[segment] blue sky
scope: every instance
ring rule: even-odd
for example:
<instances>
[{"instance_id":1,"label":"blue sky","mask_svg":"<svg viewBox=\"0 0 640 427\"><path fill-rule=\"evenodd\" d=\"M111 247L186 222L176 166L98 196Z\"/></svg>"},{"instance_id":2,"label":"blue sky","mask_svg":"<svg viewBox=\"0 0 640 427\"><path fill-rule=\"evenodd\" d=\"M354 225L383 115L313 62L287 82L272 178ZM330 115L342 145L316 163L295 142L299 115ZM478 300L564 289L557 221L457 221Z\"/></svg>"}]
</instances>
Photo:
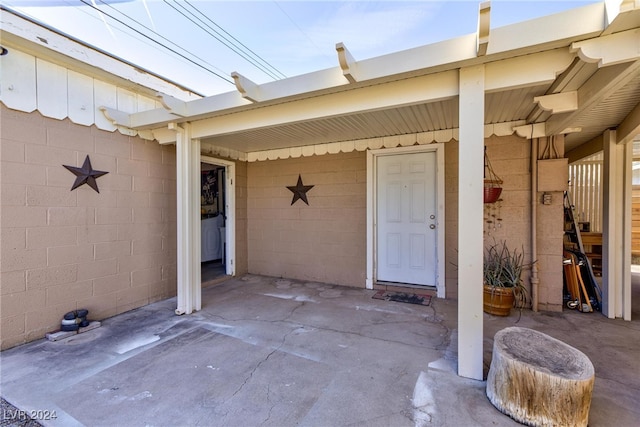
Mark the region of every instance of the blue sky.
<instances>
[{"instance_id":1,"label":"blue sky","mask_svg":"<svg viewBox=\"0 0 640 427\"><path fill-rule=\"evenodd\" d=\"M356 59L364 59L476 32L479 1L268 1L166 0L84 0L85 4L80 0L3 0L4 4L75 37L206 95L232 91L230 73L236 71L258 83L268 82L281 75L292 76L337 66L335 43L343 42ZM591 4L598 1L536 1L492 0L491 27L498 27ZM190 14L204 28L206 23L235 43L231 36L272 65L271 76L253 65L210 35L211 29L204 30L185 17ZM169 51L111 18L106 13L168 46L191 61ZM218 27L202 15L211 19Z\"/></svg>"}]
</instances>

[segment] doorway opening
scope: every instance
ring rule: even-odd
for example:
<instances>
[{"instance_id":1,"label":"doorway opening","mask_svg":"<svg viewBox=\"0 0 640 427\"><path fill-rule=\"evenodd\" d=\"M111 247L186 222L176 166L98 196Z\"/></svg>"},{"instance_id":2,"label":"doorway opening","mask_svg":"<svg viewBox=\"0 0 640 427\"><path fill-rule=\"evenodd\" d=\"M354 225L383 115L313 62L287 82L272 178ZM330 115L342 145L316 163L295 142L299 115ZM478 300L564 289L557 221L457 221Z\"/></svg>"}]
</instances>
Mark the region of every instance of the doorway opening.
<instances>
[{"instance_id":1,"label":"doorway opening","mask_svg":"<svg viewBox=\"0 0 640 427\"><path fill-rule=\"evenodd\" d=\"M444 163L444 144L432 144L428 146L402 147L368 151L367 164L367 276L366 287L372 289L375 284L392 284L405 287L435 288L440 299L445 297L444 271Z\"/></svg>"},{"instance_id":2,"label":"doorway opening","mask_svg":"<svg viewBox=\"0 0 640 427\"><path fill-rule=\"evenodd\" d=\"M235 221L233 181L234 177L234 163L217 159L202 156L200 165L201 237L201 281L202 287L207 287L221 282L234 275L234 239L235 234L234 225Z\"/></svg>"}]
</instances>

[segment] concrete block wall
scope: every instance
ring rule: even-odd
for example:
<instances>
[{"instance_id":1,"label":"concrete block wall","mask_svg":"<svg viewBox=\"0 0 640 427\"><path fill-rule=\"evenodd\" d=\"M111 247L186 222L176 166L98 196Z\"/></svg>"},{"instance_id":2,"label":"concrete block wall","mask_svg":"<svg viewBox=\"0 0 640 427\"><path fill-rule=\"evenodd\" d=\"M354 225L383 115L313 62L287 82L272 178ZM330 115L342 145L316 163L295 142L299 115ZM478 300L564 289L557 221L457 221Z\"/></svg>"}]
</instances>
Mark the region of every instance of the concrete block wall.
<instances>
[{"instance_id":1,"label":"concrete block wall","mask_svg":"<svg viewBox=\"0 0 640 427\"><path fill-rule=\"evenodd\" d=\"M502 201L496 204L484 204L484 234L485 246L494 242L506 241L511 248L523 249L528 263L531 259L530 250L530 202L529 145L528 141L514 136L504 137L493 136L485 140L488 155L494 170L503 181ZM459 143L453 140L445 145L445 183L446 201L445 207L446 217L445 254L446 297L454 299L458 297L458 276L456 267L458 263L458 167ZM502 220L495 223L498 217Z\"/></svg>"},{"instance_id":2,"label":"concrete block wall","mask_svg":"<svg viewBox=\"0 0 640 427\"><path fill-rule=\"evenodd\" d=\"M539 275L539 282L538 309L546 311L562 311L563 307L562 293L563 289L563 270L562 266L564 237L564 211L563 192L559 191L548 192L551 198L551 204L542 204L543 193L538 191L536 199L537 219L537 244ZM552 169L546 179L551 184L558 180L556 188L562 188L566 183L567 177L556 170ZM564 136L556 136L553 142L553 151L560 156L564 156ZM542 137L539 142L538 159L545 158L545 149L552 142Z\"/></svg>"},{"instance_id":3,"label":"concrete block wall","mask_svg":"<svg viewBox=\"0 0 640 427\"><path fill-rule=\"evenodd\" d=\"M492 137L485 139L486 153L495 172L503 181L503 189L499 203L484 205L484 233L485 247L495 243L505 241L511 250L517 250L525 255L524 263L530 264L532 260L531 249L531 189L530 156L531 146L529 140L512 135L505 137ZM530 268L524 271L523 279L529 291L528 305L531 301Z\"/></svg>"},{"instance_id":4,"label":"concrete block wall","mask_svg":"<svg viewBox=\"0 0 640 427\"><path fill-rule=\"evenodd\" d=\"M485 139L486 153L495 172L503 181L502 188L501 201L494 204L484 204L484 226L485 246L495 242L505 241L510 248L525 252L525 262L531 262L531 213L530 141L516 136L500 137L493 136Z\"/></svg>"},{"instance_id":5,"label":"concrete block wall","mask_svg":"<svg viewBox=\"0 0 640 427\"><path fill-rule=\"evenodd\" d=\"M252 273L295 278L363 287L366 271L366 153L355 153L249 163L247 187L248 195L248 271ZM486 139L487 152L494 169L503 181L502 201L498 204L485 206L485 243L505 241L512 248L524 251L525 262L531 263L531 208L530 141L516 136L500 137L494 136ZM538 211L538 261L540 282L541 310L555 310L562 301L562 210L545 206ZM458 188L458 142L453 140L445 145L445 187L446 197L445 274L447 298L458 298L457 271L458 229L457 224ZM310 207L299 201L290 207L292 193L285 187L294 185L300 172L305 185L316 185L309 193ZM524 280L530 288L530 271L526 270Z\"/></svg>"},{"instance_id":6,"label":"concrete block wall","mask_svg":"<svg viewBox=\"0 0 640 427\"><path fill-rule=\"evenodd\" d=\"M538 275L539 281L538 308L544 311L562 311L563 307L562 293L564 284L562 263L563 259L562 251L563 247L564 223L563 196L562 192L553 192L551 205L542 205L542 193L538 193L536 202L537 210L537 262L539 271Z\"/></svg>"},{"instance_id":7,"label":"concrete block wall","mask_svg":"<svg viewBox=\"0 0 640 427\"><path fill-rule=\"evenodd\" d=\"M248 163L247 187L249 197L247 209L248 227L248 269L250 273L338 284L364 288L366 276L366 152L352 152L292 159ZM315 185L307 194L309 206L299 200L291 206L293 193L286 188L295 185L300 174L305 185Z\"/></svg>"},{"instance_id":8,"label":"concrete block wall","mask_svg":"<svg viewBox=\"0 0 640 427\"><path fill-rule=\"evenodd\" d=\"M175 295L176 288L176 212L175 151L174 147L78 125L69 121L46 118L37 113L16 112L1 105L0 156L0 232L0 289L1 349L7 348L36 339L57 328L65 312L81 308L89 308L90 318L100 320ZM97 179L100 194L85 185L70 192L75 176L61 165L81 166L87 154L94 168L109 173Z\"/></svg>"},{"instance_id":9,"label":"concrete block wall","mask_svg":"<svg viewBox=\"0 0 640 427\"><path fill-rule=\"evenodd\" d=\"M452 140L445 144L445 225L446 229L445 234L445 276L446 298L457 299L458 295L458 275L457 271L458 259L458 171L459 144L456 140Z\"/></svg>"},{"instance_id":10,"label":"concrete block wall","mask_svg":"<svg viewBox=\"0 0 640 427\"><path fill-rule=\"evenodd\" d=\"M532 262L531 247L531 208L530 141L516 136L500 137L493 136L485 140L488 155L494 170L503 181L502 201L498 204L484 206L485 220L484 227L485 245L505 240L511 248L523 249L526 263ZM553 205L541 205L541 192L536 199L537 219L538 226L537 235L538 254L536 258L539 270L539 310L557 311L562 309L562 289L563 285L562 268L563 218L562 205L562 193L558 192L553 195ZM457 298L457 250L458 246L457 215L458 182L457 178L458 160L458 141L452 141L446 145L446 168L445 175L447 228L446 241L446 281L448 298ZM526 270L524 278L530 290L530 270ZM497 218L503 219L496 223Z\"/></svg>"}]
</instances>

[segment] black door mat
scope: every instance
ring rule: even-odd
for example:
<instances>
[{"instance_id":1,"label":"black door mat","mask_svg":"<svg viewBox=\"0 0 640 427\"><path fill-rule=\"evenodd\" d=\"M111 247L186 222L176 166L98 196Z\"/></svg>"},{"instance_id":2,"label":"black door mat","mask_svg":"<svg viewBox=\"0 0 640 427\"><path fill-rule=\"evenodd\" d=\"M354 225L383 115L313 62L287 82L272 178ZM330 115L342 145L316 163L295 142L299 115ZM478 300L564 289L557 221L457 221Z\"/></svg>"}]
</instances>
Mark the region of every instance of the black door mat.
<instances>
[{"instance_id":1,"label":"black door mat","mask_svg":"<svg viewBox=\"0 0 640 427\"><path fill-rule=\"evenodd\" d=\"M374 299L407 303L428 306L431 301L431 295L424 295L408 293L400 292L394 292L379 290L371 297Z\"/></svg>"}]
</instances>

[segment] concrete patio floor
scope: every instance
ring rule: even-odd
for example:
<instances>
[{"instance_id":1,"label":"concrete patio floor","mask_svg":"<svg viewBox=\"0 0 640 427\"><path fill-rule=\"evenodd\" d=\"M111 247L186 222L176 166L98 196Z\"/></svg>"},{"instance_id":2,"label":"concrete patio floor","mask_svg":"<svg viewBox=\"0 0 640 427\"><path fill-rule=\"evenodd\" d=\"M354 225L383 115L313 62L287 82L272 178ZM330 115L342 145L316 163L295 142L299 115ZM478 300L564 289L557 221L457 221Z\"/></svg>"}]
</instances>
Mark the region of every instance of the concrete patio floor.
<instances>
[{"instance_id":1,"label":"concrete patio floor","mask_svg":"<svg viewBox=\"0 0 640 427\"><path fill-rule=\"evenodd\" d=\"M430 307L372 299L374 291L252 275L231 279L203 291L203 310L192 315L175 316L175 297L103 321L100 328L57 342L42 340L1 352L1 396L24 411L54 411L57 419L39 420L43 425L62 426L86 425L229 426L332 426L355 425L378 426L506 426L519 425L496 410L485 396L485 383L456 376L456 347L457 301L432 299ZM595 365L596 376L589 426L640 426L640 321L609 320L599 314L514 312L505 319L484 314L485 346L485 378L491 361L492 337L501 328L516 325L542 331L583 351ZM634 319L640 319L640 311L634 310Z\"/></svg>"}]
</instances>

